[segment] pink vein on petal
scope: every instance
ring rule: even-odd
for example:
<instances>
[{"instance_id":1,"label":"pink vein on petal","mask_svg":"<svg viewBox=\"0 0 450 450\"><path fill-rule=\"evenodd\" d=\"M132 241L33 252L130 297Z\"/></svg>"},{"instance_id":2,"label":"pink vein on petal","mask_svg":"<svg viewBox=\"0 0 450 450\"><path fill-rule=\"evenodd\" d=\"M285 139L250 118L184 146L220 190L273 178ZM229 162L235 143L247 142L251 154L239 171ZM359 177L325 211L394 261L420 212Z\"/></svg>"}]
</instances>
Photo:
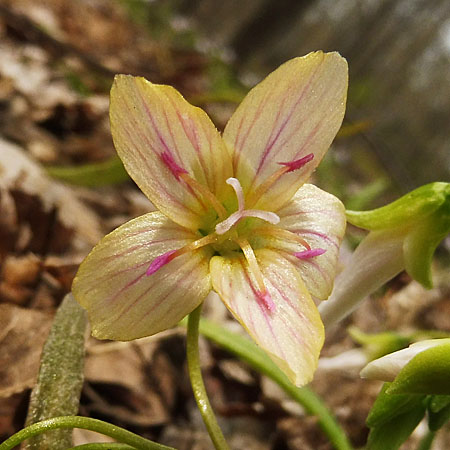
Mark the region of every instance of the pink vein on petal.
<instances>
[{"instance_id":1,"label":"pink vein on petal","mask_svg":"<svg viewBox=\"0 0 450 450\"><path fill-rule=\"evenodd\" d=\"M295 110L303 98L311 84L313 79L321 64L319 63L311 75L307 83L301 92L298 98L290 109L287 116L281 125L275 137L266 147L263 153L261 158L257 169L257 173L259 173L263 165L271 150L275 144L282 132L291 118Z\"/></svg>"},{"instance_id":2,"label":"pink vein on petal","mask_svg":"<svg viewBox=\"0 0 450 450\"><path fill-rule=\"evenodd\" d=\"M283 349L280 344L280 343L275 334L272 323L265 305L264 306L261 302L257 302L257 304L267 325L274 340L275 341L281 355L283 359L286 359L286 357ZM251 280L247 271L244 272L245 276L245 277L249 284L255 296L257 296L256 290Z\"/></svg>"},{"instance_id":3,"label":"pink vein on petal","mask_svg":"<svg viewBox=\"0 0 450 450\"><path fill-rule=\"evenodd\" d=\"M270 96L268 91L265 96L261 100L259 105L252 118L252 119L243 135L241 130L244 122L249 119L245 115L242 117L238 127L238 132L236 133L235 142L234 150L233 168L235 172L236 171L242 151L244 145L250 133L260 115L261 111L264 107L269 99ZM240 142L238 143L239 138Z\"/></svg>"},{"instance_id":4,"label":"pink vein on petal","mask_svg":"<svg viewBox=\"0 0 450 450\"><path fill-rule=\"evenodd\" d=\"M140 158L138 164L143 162L146 166L150 174L155 169L149 165L148 158L143 154L138 145L137 146L130 131L124 129L122 131L122 138L125 138L125 140L133 143L133 151L137 153ZM160 191L169 199L174 203L180 205L188 211L195 215L198 213L170 193L160 181L153 177L153 182L157 184ZM145 135L140 135L140 138L145 141L146 141L153 153L157 154L153 147ZM138 129L137 125L132 128ZM126 136L123 136L124 132ZM130 111L132 109L128 108Z\"/></svg>"}]
</instances>

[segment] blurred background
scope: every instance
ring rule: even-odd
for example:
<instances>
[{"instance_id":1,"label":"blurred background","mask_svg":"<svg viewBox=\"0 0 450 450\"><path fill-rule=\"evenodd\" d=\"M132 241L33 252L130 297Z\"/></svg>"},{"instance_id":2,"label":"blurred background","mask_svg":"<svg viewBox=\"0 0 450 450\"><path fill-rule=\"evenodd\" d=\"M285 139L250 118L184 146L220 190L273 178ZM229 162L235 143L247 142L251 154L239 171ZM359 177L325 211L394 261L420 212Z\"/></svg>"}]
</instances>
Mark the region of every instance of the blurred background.
<instances>
[{"instance_id":1,"label":"blurred background","mask_svg":"<svg viewBox=\"0 0 450 450\"><path fill-rule=\"evenodd\" d=\"M0 73L5 93L5 80L17 78L15 82L39 97L41 110L50 100L39 87L38 75L32 71L38 65L41 72L47 70L50 86L64 82L85 98L108 90L111 76L117 72L143 75L154 81L174 84L193 102L217 110L216 124L220 127L247 89L262 77L287 59L319 49L326 51L338 50L350 63L350 88L346 120L339 140L318 175L324 185L347 200L363 185L366 195L390 190L395 196L428 182L450 179L449 125L450 110L450 3L445 0L247 0L78 0L73 2L62 0L2 0L1 4L2 34ZM36 124L58 136L58 131L76 132L68 123L66 106L61 98L51 117L43 117ZM81 162L85 149L70 156ZM79 110L79 122L90 120ZM0 124L5 135L5 113ZM83 128L82 122L73 125ZM365 206L357 203L349 207Z\"/></svg>"},{"instance_id":2,"label":"blurred background","mask_svg":"<svg viewBox=\"0 0 450 450\"><path fill-rule=\"evenodd\" d=\"M423 184L435 181L450 181L450 1L441 0L0 0L0 440L23 426L30 391L38 369L40 352L56 308L67 292L81 260L103 235L130 218L147 212L151 206L128 178L115 154L110 135L108 115L110 85L115 73L139 74L154 82L174 85L191 102L206 109L220 130L249 89L284 61L317 50L338 51L349 61L350 79L346 118L333 146L314 175L315 183L340 197L348 209L368 209L384 204ZM178 448L211 448L195 409L185 372L181 377L179 367L184 365L183 333L176 330L156 340L118 346L89 341L80 413L109 420ZM204 345L203 355L206 383L235 449L331 449L313 417L306 418L263 378L213 346ZM450 333L450 283L444 263L450 243L441 246L435 276L435 289L426 292L403 273L330 335L322 356L331 358L356 346L345 329L351 324L366 332L432 330ZM312 388L326 399L355 446L364 446L368 431L363 423L381 384L359 380L357 368L331 364L331 369L319 369ZM229 317L219 302L209 302L208 314L227 324ZM435 450L449 448L450 434L448 428L436 442ZM420 432L404 449L417 448ZM78 434L76 444L90 440Z\"/></svg>"}]
</instances>

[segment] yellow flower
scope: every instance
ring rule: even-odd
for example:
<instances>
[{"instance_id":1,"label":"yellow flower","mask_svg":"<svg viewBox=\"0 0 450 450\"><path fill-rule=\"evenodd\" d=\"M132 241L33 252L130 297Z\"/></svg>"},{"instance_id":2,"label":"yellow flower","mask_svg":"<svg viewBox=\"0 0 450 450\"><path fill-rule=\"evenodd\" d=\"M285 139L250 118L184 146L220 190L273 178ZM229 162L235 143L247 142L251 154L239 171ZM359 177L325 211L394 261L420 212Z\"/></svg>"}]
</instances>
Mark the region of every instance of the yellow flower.
<instances>
[{"instance_id":1,"label":"yellow flower","mask_svg":"<svg viewBox=\"0 0 450 450\"><path fill-rule=\"evenodd\" d=\"M88 311L94 336L106 339L129 340L154 334L175 325L201 303L212 289L217 292L232 314L296 385L302 385L312 378L323 342L323 327L313 298L326 299L331 292L339 246L345 229L344 207L339 200L312 185L304 184L327 150L340 127L344 115L347 86L347 63L338 53L317 52L287 62L252 89L231 118L221 136L205 113L189 104L173 87L153 84L142 78L123 75L116 76L111 92L110 118L113 140L118 153L131 177L159 210L134 219L107 235L92 251L81 265L73 285L74 296Z\"/></svg>"}]
</instances>

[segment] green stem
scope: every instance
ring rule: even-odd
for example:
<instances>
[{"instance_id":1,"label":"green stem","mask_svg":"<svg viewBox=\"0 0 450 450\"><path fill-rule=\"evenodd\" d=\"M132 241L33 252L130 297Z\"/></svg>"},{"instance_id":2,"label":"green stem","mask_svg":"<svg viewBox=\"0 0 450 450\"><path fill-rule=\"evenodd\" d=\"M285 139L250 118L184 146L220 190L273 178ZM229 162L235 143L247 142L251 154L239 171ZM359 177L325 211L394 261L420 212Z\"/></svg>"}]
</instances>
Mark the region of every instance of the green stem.
<instances>
[{"instance_id":1,"label":"green stem","mask_svg":"<svg viewBox=\"0 0 450 450\"><path fill-rule=\"evenodd\" d=\"M291 397L304 407L307 413L318 418L319 425L327 436L330 441L337 450L352 450L352 447L344 432L326 406L316 394L306 387L299 388L292 384L285 375L273 362L265 352L248 339L226 329L203 318L200 324L200 332L221 347L229 351L248 363L251 367L270 378L275 382Z\"/></svg>"},{"instance_id":2,"label":"green stem","mask_svg":"<svg viewBox=\"0 0 450 450\"><path fill-rule=\"evenodd\" d=\"M78 416L63 416L49 419L33 424L21 430L9 438L0 445L0 450L11 450L23 441L39 434L56 429L79 428L94 431L110 437L116 440L134 447L139 450L176 450L171 447L165 446L148 440L140 436L112 424L96 419Z\"/></svg>"},{"instance_id":3,"label":"green stem","mask_svg":"<svg viewBox=\"0 0 450 450\"><path fill-rule=\"evenodd\" d=\"M436 431L432 431L430 430L423 438L420 443L418 449L419 450L430 450L432 446L432 444L436 435Z\"/></svg>"},{"instance_id":4,"label":"green stem","mask_svg":"<svg viewBox=\"0 0 450 450\"><path fill-rule=\"evenodd\" d=\"M209 434L212 440L214 445L217 450L227 450L229 449L222 432L218 424L207 395L202 376L200 367L198 346L199 330L199 324L202 304L189 315L187 329L187 357L189 373L191 384L197 404Z\"/></svg>"},{"instance_id":5,"label":"green stem","mask_svg":"<svg viewBox=\"0 0 450 450\"><path fill-rule=\"evenodd\" d=\"M69 449L66 450L136 450L136 447L133 447L126 444L118 443L86 443L88 444L84 444L69 448Z\"/></svg>"}]
</instances>

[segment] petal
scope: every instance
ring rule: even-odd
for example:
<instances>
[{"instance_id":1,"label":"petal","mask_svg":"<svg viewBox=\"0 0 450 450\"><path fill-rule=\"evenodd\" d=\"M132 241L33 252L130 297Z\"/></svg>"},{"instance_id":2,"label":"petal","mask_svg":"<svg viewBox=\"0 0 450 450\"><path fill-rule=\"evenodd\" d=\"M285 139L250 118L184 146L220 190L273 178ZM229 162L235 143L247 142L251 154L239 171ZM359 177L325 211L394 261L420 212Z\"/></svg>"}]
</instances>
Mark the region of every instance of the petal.
<instances>
[{"instance_id":1,"label":"petal","mask_svg":"<svg viewBox=\"0 0 450 450\"><path fill-rule=\"evenodd\" d=\"M342 272L338 275L331 295L327 301L320 304L319 309L326 328L343 319L353 311L361 301L403 270L404 266L403 245L404 235L397 229L393 230L379 230L370 232L360 243Z\"/></svg>"},{"instance_id":2,"label":"petal","mask_svg":"<svg viewBox=\"0 0 450 450\"><path fill-rule=\"evenodd\" d=\"M155 273L147 277L146 272L152 261L160 255L188 244L196 238L194 233L175 224L158 212L153 212L137 218L126 223L103 238L82 263L74 280L72 290L75 298L88 312L93 335L101 339L128 340L151 335L175 325L180 320L198 306L210 291L209 264L210 252L204 248L178 256Z\"/></svg>"},{"instance_id":3,"label":"petal","mask_svg":"<svg viewBox=\"0 0 450 450\"><path fill-rule=\"evenodd\" d=\"M292 59L281 66L249 92L226 126L223 137L229 148L233 150L233 163L236 177L240 180L246 193L254 189L280 168L279 164L300 159L312 153L315 158L297 171L283 175L266 193L257 204L257 208L275 211L289 200L306 180L325 154L341 125L344 116L348 79L346 60L337 53L314 52L304 57Z\"/></svg>"},{"instance_id":4,"label":"petal","mask_svg":"<svg viewBox=\"0 0 450 450\"><path fill-rule=\"evenodd\" d=\"M309 292L314 296L322 300L327 299L331 292L336 273L340 245L345 232L346 222L344 205L338 198L310 184L306 184L300 188L292 199L287 205L277 212L280 218L278 226L296 234L308 242L312 250L321 249L325 250L324 254L305 259L299 259L292 255L288 258L298 268Z\"/></svg>"},{"instance_id":5,"label":"petal","mask_svg":"<svg viewBox=\"0 0 450 450\"><path fill-rule=\"evenodd\" d=\"M255 252L266 286L275 307L268 308L257 296L257 285L243 256L228 257L214 256L210 264L212 284L230 311L252 337L269 355L272 359L286 374L292 382L299 386L310 381L317 366L318 357L323 344L324 334L323 327L317 310L296 269L290 262L274 251L263 249Z\"/></svg>"},{"instance_id":6,"label":"petal","mask_svg":"<svg viewBox=\"0 0 450 450\"><path fill-rule=\"evenodd\" d=\"M141 77L116 75L111 92L110 119L113 139L117 151L131 177L160 211L177 223L192 229L197 229L200 225L200 218L211 206L201 195L178 178L179 171L187 173L219 198L223 199L225 190L231 189L224 183L232 174L231 158L218 132L206 114L202 110L191 105L173 87L153 84Z\"/></svg>"}]
</instances>

